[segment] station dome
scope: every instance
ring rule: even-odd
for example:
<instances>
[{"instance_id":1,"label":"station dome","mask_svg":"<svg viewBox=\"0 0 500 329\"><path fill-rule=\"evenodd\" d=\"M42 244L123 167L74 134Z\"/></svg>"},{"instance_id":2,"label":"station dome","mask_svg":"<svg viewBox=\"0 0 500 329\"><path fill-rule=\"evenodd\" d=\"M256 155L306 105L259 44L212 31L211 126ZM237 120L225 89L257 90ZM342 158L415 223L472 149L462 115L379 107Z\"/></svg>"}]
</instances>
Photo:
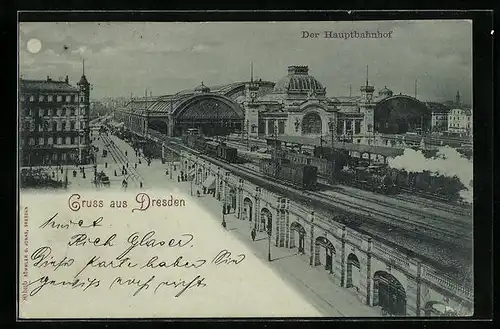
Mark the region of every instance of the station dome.
<instances>
[{"instance_id":1,"label":"station dome","mask_svg":"<svg viewBox=\"0 0 500 329\"><path fill-rule=\"evenodd\" d=\"M393 91L387 88L387 86L383 86L385 87L379 91L379 96L384 97L389 97L393 96Z\"/></svg>"},{"instance_id":2,"label":"station dome","mask_svg":"<svg viewBox=\"0 0 500 329\"><path fill-rule=\"evenodd\" d=\"M206 86L205 86L203 82L202 81L200 86L199 84L194 90L195 92L200 93L210 92L210 88Z\"/></svg>"},{"instance_id":3,"label":"station dome","mask_svg":"<svg viewBox=\"0 0 500 329\"><path fill-rule=\"evenodd\" d=\"M313 92L317 94L324 95L325 93L325 89L322 85L317 79L312 76L308 74L308 66L288 66L288 75L279 80L275 85L273 92L276 93L308 93Z\"/></svg>"}]
</instances>

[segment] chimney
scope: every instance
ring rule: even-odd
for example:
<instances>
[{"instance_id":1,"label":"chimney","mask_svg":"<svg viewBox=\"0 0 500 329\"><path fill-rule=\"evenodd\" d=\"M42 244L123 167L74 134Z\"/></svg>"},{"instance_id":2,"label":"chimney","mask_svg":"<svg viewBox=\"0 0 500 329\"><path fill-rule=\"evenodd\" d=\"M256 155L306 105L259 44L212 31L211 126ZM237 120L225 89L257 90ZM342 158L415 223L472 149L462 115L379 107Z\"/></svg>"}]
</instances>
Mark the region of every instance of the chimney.
<instances>
[{"instance_id":1,"label":"chimney","mask_svg":"<svg viewBox=\"0 0 500 329\"><path fill-rule=\"evenodd\" d=\"M69 83L69 78L67 74L65 78L65 83Z\"/></svg>"},{"instance_id":2,"label":"chimney","mask_svg":"<svg viewBox=\"0 0 500 329\"><path fill-rule=\"evenodd\" d=\"M52 81L52 80L48 74L47 76L47 80L48 82L51 81Z\"/></svg>"}]
</instances>

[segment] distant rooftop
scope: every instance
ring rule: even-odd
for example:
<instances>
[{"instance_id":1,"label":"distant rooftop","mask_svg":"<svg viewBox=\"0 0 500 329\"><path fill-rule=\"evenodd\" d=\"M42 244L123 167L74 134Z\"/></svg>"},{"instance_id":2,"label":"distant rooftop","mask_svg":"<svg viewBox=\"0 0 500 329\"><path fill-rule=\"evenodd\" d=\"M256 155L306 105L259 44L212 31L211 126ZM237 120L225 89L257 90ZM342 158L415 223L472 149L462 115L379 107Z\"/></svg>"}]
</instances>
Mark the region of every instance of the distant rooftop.
<instances>
[{"instance_id":1,"label":"distant rooftop","mask_svg":"<svg viewBox=\"0 0 500 329\"><path fill-rule=\"evenodd\" d=\"M57 91L72 92L77 92L78 90L77 88L70 85L68 80L62 81L53 80L49 78L46 80L41 80L21 79L20 84L21 91L22 90L46 91L53 92Z\"/></svg>"}]
</instances>

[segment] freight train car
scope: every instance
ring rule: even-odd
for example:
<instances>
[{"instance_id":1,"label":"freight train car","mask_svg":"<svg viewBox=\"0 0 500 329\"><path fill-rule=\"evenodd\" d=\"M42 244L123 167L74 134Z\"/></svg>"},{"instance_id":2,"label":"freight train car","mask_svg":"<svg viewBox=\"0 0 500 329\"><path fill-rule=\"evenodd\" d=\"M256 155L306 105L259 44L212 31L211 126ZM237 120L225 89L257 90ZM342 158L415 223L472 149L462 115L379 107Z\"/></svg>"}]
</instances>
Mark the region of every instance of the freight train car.
<instances>
[{"instance_id":1,"label":"freight train car","mask_svg":"<svg viewBox=\"0 0 500 329\"><path fill-rule=\"evenodd\" d=\"M185 135L184 138L184 143L189 147L208 155L209 156L218 158L226 161L232 163L238 162L238 153L236 148L230 147L223 143L218 142L196 135Z\"/></svg>"},{"instance_id":2,"label":"freight train car","mask_svg":"<svg viewBox=\"0 0 500 329\"><path fill-rule=\"evenodd\" d=\"M272 160L263 159L260 163L260 169L263 174L279 180L284 181L305 190L314 190L317 186L317 167L309 165L297 164L285 161L281 161L277 166L277 162Z\"/></svg>"},{"instance_id":3,"label":"freight train car","mask_svg":"<svg viewBox=\"0 0 500 329\"><path fill-rule=\"evenodd\" d=\"M238 157L237 155L238 153L236 148L227 146L227 145L223 143L218 145L217 150L217 157L225 160L231 163L235 163L238 162Z\"/></svg>"},{"instance_id":4,"label":"freight train car","mask_svg":"<svg viewBox=\"0 0 500 329\"><path fill-rule=\"evenodd\" d=\"M326 152L320 157L316 157L321 153L315 148L315 155L308 155L295 152L281 150L275 157L273 154L273 160L277 156L284 159L288 160L292 163L302 165L310 165L316 167L318 175L327 178L333 184L337 182L337 177L339 173L347 163L347 156L341 152Z\"/></svg>"}]
</instances>

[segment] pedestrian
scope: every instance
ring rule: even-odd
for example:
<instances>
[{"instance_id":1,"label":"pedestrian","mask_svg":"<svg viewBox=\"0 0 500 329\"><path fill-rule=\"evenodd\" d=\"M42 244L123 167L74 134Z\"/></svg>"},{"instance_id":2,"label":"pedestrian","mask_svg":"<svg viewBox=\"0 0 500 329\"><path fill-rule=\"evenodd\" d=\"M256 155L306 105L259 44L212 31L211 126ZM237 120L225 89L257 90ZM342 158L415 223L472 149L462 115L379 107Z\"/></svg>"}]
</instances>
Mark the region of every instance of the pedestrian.
<instances>
[{"instance_id":1,"label":"pedestrian","mask_svg":"<svg viewBox=\"0 0 500 329\"><path fill-rule=\"evenodd\" d=\"M128 156L128 154L126 150L125 152L125 156Z\"/></svg>"},{"instance_id":2,"label":"pedestrian","mask_svg":"<svg viewBox=\"0 0 500 329\"><path fill-rule=\"evenodd\" d=\"M253 241L255 241L256 235L255 229L256 228L252 229L251 233L251 237Z\"/></svg>"},{"instance_id":3,"label":"pedestrian","mask_svg":"<svg viewBox=\"0 0 500 329\"><path fill-rule=\"evenodd\" d=\"M227 227L226 221L224 220L223 219L222 224L223 228L226 229Z\"/></svg>"},{"instance_id":4,"label":"pedestrian","mask_svg":"<svg viewBox=\"0 0 500 329\"><path fill-rule=\"evenodd\" d=\"M127 169L129 167L129 163L127 161L126 166Z\"/></svg>"},{"instance_id":5,"label":"pedestrian","mask_svg":"<svg viewBox=\"0 0 500 329\"><path fill-rule=\"evenodd\" d=\"M203 190L203 194L206 194L206 188L204 185Z\"/></svg>"},{"instance_id":6,"label":"pedestrian","mask_svg":"<svg viewBox=\"0 0 500 329\"><path fill-rule=\"evenodd\" d=\"M178 174L177 179L179 183L180 181L180 176Z\"/></svg>"},{"instance_id":7,"label":"pedestrian","mask_svg":"<svg viewBox=\"0 0 500 329\"><path fill-rule=\"evenodd\" d=\"M143 186L142 180L140 183L140 188L144 187Z\"/></svg>"},{"instance_id":8,"label":"pedestrian","mask_svg":"<svg viewBox=\"0 0 500 329\"><path fill-rule=\"evenodd\" d=\"M106 169L108 165L106 161L105 163L105 167Z\"/></svg>"},{"instance_id":9,"label":"pedestrian","mask_svg":"<svg viewBox=\"0 0 500 329\"><path fill-rule=\"evenodd\" d=\"M197 197L200 197L200 192L198 188L197 193Z\"/></svg>"},{"instance_id":10,"label":"pedestrian","mask_svg":"<svg viewBox=\"0 0 500 329\"><path fill-rule=\"evenodd\" d=\"M139 164L143 163L142 162L139 158Z\"/></svg>"},{"instance_id":11,"label":"pedestrian","mask_svg":"<svg viewBox=\"0 0 500 329\"><path fill-rule=\"evenodd\" d=\"M116 168L114 171L114 175L116 178L117 175Z\"/></svg>"},{"instance_id":12,"label":"pedestrian","mask_svg":"<svg viewBox=\"0 0 500 329\"><path fill-rule=\"evenodd\" d=\"M137 169L137 163L135 163L134 166L135 169Z\"/></svg>"},{"instance_id":13,"label":"pedestrian","mask_svg":"<svg viewBox=\"0 0 500 329\"><path fill-rule=\"evenodd\" d=\"M174 165L174 171L176 171L176 165Z\"/></svg>"},{"instance_id":14,"label":"pedestrian","mask_svg":"<svg viewBox=\"0 0 500 329\"><path fill-rule=\"evenodd\" d=\"M231 207L232 206L228 204L227 207L227 213L230 213Z\"/></svg>"},{"instance_id":15,"label":"pedestrian","mask_svg":"<svg viewBox=\"0 0 500 329\"><path fill-rule=\"evenodd\" d=\"M85 173L83 173L83 179L87 178L86 177Z\"/></svg>"},{"instance_id":16,"label":"pedestrian","mask_svg":"<svg viewBox=\"0 0 500 329\"><path fill-rule=\"evenodd\" d=\"M168 175L168 168L165 173L165 175Z\"/></svg>"}]
</instances>

